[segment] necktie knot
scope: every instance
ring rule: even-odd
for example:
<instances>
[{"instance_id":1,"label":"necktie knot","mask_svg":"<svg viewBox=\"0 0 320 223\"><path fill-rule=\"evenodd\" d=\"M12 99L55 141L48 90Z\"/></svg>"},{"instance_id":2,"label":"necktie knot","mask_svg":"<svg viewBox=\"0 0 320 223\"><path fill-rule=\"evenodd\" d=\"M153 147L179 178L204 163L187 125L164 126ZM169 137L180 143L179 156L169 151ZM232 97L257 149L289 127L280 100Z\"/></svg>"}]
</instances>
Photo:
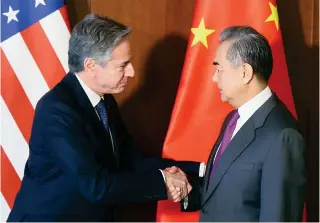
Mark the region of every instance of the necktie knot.
<instances>
[{"instance_id":1,"label":"necktie knot","mask_svg":"<svg viewBox=\"0 0 320 223\"><path fill-rule=\"evenodd\" d=\"M236 122L240 117L238 110L234 110L232 114L231 115L228 125L229 126L234 125Z\"/></svg>"},{"instance_id":2,"label":"necktie knot","mask_svg":"<svg viewBox=\"0 0 320 223\"><path fill-rule=\"evenodd\" d=\"M106 130L107 132L109 128L108 123L107 111L103 100L102 98L99 103L95 107L98 113L100 118L103 123L104 127Z\"/></svg>"}]
</instances>

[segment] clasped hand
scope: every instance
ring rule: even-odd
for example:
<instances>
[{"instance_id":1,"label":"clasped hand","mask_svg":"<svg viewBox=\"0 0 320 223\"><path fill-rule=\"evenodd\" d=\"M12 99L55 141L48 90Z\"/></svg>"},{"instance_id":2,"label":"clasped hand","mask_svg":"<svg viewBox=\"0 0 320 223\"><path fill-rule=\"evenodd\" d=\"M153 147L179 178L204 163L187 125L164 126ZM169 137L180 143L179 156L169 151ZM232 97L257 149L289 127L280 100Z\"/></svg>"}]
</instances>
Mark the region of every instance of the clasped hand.
<instances>
[{"instance_id":1,"label":"clasped hand","mask_svg":"<svg viewBox=\"0 0 320 223\"><path fill-rule=\"evenodd\" d=\"M178 202L180 201L188 195L192 189L192 187L188 181L186 175L180 168L173 166L174 167L167 168L162 172L164 173L166 180L166 184L167 188L168 198L174 202Z\"/></svg>"}]
</instances>

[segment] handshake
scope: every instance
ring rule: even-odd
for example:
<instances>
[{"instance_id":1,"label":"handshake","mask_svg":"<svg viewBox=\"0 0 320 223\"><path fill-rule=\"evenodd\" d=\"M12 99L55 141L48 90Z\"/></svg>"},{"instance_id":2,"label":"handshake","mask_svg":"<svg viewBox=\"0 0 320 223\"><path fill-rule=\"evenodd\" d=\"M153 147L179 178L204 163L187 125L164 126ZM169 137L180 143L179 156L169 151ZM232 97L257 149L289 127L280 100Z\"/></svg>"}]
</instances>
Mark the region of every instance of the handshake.
<instances>
[{"instance_id":1,"label":"handshake","mask_svg":"<svg viewBox=\"0 0 320 223\"><path fill-rule=\"evenodd\" d=\"M179 168L174 166L173 167L167 168L163 171L163 173L165 177L166 186L167 188L168 198L174 202L178 202L185 198L190 192L192 189L192 187L188 181L186 174Z\"/></svg>"}]
</instances>

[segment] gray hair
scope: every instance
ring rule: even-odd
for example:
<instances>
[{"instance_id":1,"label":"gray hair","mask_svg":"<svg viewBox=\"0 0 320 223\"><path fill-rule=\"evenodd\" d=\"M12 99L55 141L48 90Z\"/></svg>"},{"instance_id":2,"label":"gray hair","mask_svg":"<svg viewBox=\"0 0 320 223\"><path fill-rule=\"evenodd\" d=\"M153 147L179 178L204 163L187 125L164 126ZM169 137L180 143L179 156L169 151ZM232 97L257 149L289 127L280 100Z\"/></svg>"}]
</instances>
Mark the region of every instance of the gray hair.
<instances>
[{"instance_id":1,"label":"gray hair","mask_svg":"<svg viewBox=\"0 0 320 223\"><path fill-rule=\"evenodd\" d=\"M91 58L99 64L103 66L111 57L112 52L116 45L120 42L127 37L130 32L130 28L113 20L106 17L91 13L88 15L73 28L71 36L69 41L68 58L68 63L70 71L74 73L84 71L83 63L86 58Z\"/></svg>"},{"instance_id":2,"label":"gray hair","mask_svg":"<svg viewBox=\"0 0 320 223\"><path fill-rule=\"evenodd\" d=\"M231 41L231 45L228 50L227 55L227 59L235 68L243 63L247 63L251 65L254 73L268 82L272 72L273 65L273 61L271 48L266 38L261 34L254 29L250 27L246 26L234 26L224 29L220 34L220 39L222 42L227 41Z\"/></svg>"}]
</instances>

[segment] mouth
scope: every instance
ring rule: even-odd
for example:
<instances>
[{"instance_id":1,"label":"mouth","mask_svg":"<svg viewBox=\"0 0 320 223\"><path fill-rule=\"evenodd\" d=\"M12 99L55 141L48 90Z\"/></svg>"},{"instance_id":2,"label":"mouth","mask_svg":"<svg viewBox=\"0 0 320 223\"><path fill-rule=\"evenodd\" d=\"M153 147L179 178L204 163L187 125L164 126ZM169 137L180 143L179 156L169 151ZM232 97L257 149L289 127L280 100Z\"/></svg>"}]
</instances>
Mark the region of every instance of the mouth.
<instances>
[{"instance_id":1,"label":"mouth","mask_svg":"<svg viewBox=\"0 0 320 223\"><path fill-rule=\"evenodd\" d=\"M118 86L123 87L124 87L129 83L126 81L121 82Z\"/></svg>"}]
</instances>

